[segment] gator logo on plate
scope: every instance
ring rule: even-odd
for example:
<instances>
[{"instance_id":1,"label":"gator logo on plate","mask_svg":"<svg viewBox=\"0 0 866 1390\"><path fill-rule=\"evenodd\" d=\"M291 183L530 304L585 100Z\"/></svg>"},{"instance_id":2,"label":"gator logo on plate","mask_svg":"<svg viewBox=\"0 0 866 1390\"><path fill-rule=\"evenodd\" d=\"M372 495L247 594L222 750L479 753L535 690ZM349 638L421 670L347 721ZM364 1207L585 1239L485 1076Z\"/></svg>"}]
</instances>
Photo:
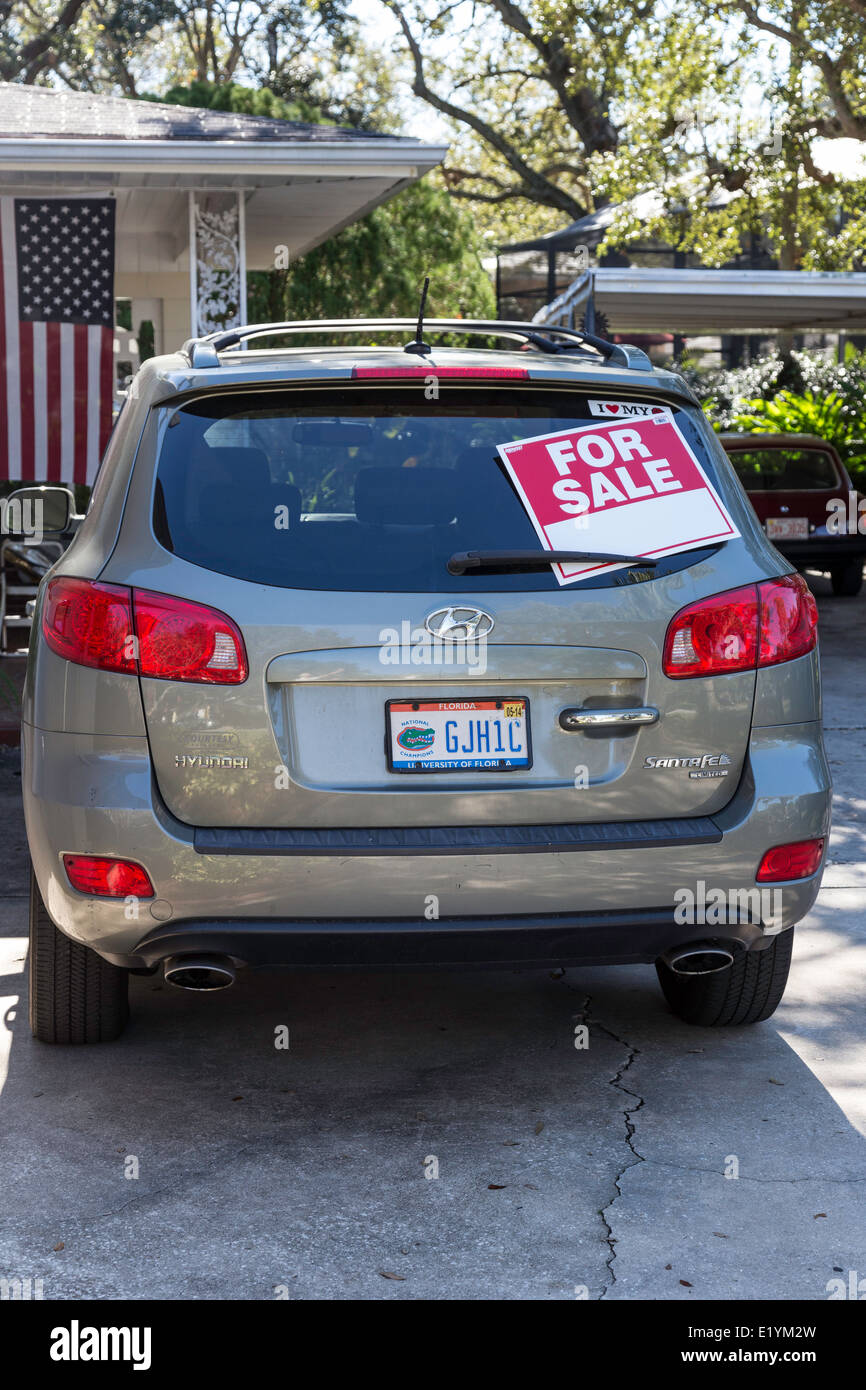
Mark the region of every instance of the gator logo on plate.
<instances>
[{"instance_id":1,"label":"gator logo on plate","mask_svg":"<svg viewBox=\"0 0 866 1390\"><path fill-rule=\"evenodd\" d=\"M409 725L397 735L397 744L406 751L412 752L426 749L432 746L435 739L435 730L429 727L414 725Z\"/></svg>"}]
</instances>

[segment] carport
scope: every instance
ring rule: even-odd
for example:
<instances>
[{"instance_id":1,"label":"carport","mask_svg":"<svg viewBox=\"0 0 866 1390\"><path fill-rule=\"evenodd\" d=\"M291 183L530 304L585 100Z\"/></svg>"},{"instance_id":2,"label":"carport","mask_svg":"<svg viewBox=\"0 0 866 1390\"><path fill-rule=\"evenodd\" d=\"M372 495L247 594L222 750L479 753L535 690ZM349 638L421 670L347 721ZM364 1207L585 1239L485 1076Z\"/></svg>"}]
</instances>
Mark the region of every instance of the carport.
<instances>
[{"instance_id":1,"label":"carport","mask_svg":"<svg viewBox=\"0 0 866 1390\"><path fill-rule=\"evenodd\" d=\"M604 314L609 331L618 335L664 332L692 337L704 334L736 334L817 331L843 333L866 331L866 273L722 269L620 268L598 267L583 272L561 295L536 313L534 322L578 326L586 311Z\"/></svg>"}]
</instances>

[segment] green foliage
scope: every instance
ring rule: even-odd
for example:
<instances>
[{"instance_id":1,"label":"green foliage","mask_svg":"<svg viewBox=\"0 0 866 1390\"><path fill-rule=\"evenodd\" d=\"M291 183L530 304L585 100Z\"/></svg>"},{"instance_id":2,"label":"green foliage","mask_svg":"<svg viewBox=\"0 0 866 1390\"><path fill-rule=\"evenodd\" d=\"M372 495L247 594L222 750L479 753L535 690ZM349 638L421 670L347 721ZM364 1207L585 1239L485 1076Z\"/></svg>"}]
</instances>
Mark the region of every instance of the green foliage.
<instances>
[{"instance_id":1,"label":"green foliage","mask_svg":"<svg viewBox=\"0 0 866 1390\"><path fill-rule=\"evenodd\" d=\"M147 319L141 321L137 336L140 363L142 363L155 355L155 331L153 322Z\"/></svg>"},{"instance_id":2,"label":"green foliage","mask_svg":"<svg viewBox=\"0 0 866 1390\"><path fill-rule=\"evenodd\" d=\"M859 422L846 411L845 403L835 391L821 397L809 390L799 395L783 389L771 401L758 398L744 401L742 410L732 418L733 428L746 432L789 433L813 434L835 444L849 445L856 436L856 426Z\"/></svg>"},{"instance_id":3,"label":"green foliage","mask_svg":"<svg viewBox=\"0 0 866 1390\"><path fill-rule=\"evenodd\" d=\"M738 430L746 432L809 433L825 439L837 448L857 487L866 489L866 353L851 352L841 364L814 353L798 352L790 355L803 384L801 390L786 388L782 374L788 365L778 357L763 358L744 368L729 370L694 371L687 374L716 430Z\"/></svg>"},{"instance_id":4,"label":"green foliage","mask_svg":"<svg viewBox=\"0 0 866 1390\"><path fill-rule=\"evenodd\" d=\"M150 94L144 99L192 107L318 124L331 124L323 116L320 107L302 99L286 100L267 88L255 89L232 81L221 85L209 81L195 80L185 86L173 86L162 96Z\"/></svg>"}]
</instances>

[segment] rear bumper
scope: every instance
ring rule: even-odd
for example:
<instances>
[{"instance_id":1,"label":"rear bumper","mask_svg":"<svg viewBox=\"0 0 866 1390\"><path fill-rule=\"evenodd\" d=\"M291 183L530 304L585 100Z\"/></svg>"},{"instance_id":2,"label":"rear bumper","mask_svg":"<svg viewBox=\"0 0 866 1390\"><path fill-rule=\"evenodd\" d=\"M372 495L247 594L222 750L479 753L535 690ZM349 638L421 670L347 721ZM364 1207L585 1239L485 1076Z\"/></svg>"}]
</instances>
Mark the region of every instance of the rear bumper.
<instances>
[{"instance_id":1,"label":"rear bumper","mask_svg":"<svg viewBox=\"0 0 866 1390\"><path fill-rule=\"evenodd\" d=\"M473 966L486 967L650 963L671 946L697 941L723 941L749 950L771 942L758 923L710 927L676 923L670 907L626 912L582 913L571 915L460 918L430 922L413 919L353 919L276 921L265 919L189 921L154 929L138 945L134 957L107 955L116 966L153 967L171 956L205 953L228 956L241 965L300 968L361 967L376 968Z\"/></svg>"},{"instance_id":2,"label":"rear bumper","mask_svg":"<svg viewBox=\"0 0 866 1390\"><path fill-rule=\"evenodd\" d=\"M22 786L28 835L36 876L49 913L61 930L119 964L149 965L169 955L202 950L224 952L250 964L431 964L649 961L674 944L718 936L752 946L791 926L811 909L822 876L780 886L780 900L763 929L738 936L740 912L679 923L675 911L681 891L735 893L752 890L762 852L777 844L829 835L830 778L817 721L753 728L746 770L728 806L710 818L564 827L462 827L428 831L429 845L415 844L415 832L197 831L169 815L153 782L147 739L48 732L22 725ZM126 857L144 864L156 888L156 901L107 900L84 896L71 889L61 864L68 852Z\"/></svg>"},{"instance_id":3,"label":"rear bumper","mask_svg":"<svg viewBox=\"0 0 866 1390\"><path fill-rule=\"evenodd\" d=\"M822 536L800 540L780 540L772 542L776 549L793 564L800 567L828 570L858 560L866 563L866 535L855 534L832 537Z\"/></svg>"}]
</instances>

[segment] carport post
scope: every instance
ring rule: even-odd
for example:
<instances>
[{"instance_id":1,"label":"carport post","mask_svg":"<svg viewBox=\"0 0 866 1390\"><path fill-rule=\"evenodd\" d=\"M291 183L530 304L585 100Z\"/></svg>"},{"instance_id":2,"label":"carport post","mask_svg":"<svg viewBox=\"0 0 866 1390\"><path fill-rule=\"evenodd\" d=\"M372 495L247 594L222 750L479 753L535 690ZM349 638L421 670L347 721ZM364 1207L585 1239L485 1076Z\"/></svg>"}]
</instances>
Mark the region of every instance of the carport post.
<instances>
[{"instance_id":1,"label":"carport post","mask_svg":"<svg viewBox=\"0 0 866 1390\"><path fill-rule=\"evenodd\" d=\"M197 272L196 227L196 195L194 189L190 189L188 195L189 247L190 312L190 337L198 337L198 295Z\"/></svg>"},{"instance_id":2,"label":"carport post","mask_svg":"<svg viewBox=\"0 0 866 1390\"><path fill-rule=\"evenodd\" d=\"M239 310L239 324L244 326L247 322L246 246L245 190L239 189L237 193L238 256L239 298L238 304ZM245 350L248 344L245 339L241 345Z\"/></svg>"}]
</instances>

